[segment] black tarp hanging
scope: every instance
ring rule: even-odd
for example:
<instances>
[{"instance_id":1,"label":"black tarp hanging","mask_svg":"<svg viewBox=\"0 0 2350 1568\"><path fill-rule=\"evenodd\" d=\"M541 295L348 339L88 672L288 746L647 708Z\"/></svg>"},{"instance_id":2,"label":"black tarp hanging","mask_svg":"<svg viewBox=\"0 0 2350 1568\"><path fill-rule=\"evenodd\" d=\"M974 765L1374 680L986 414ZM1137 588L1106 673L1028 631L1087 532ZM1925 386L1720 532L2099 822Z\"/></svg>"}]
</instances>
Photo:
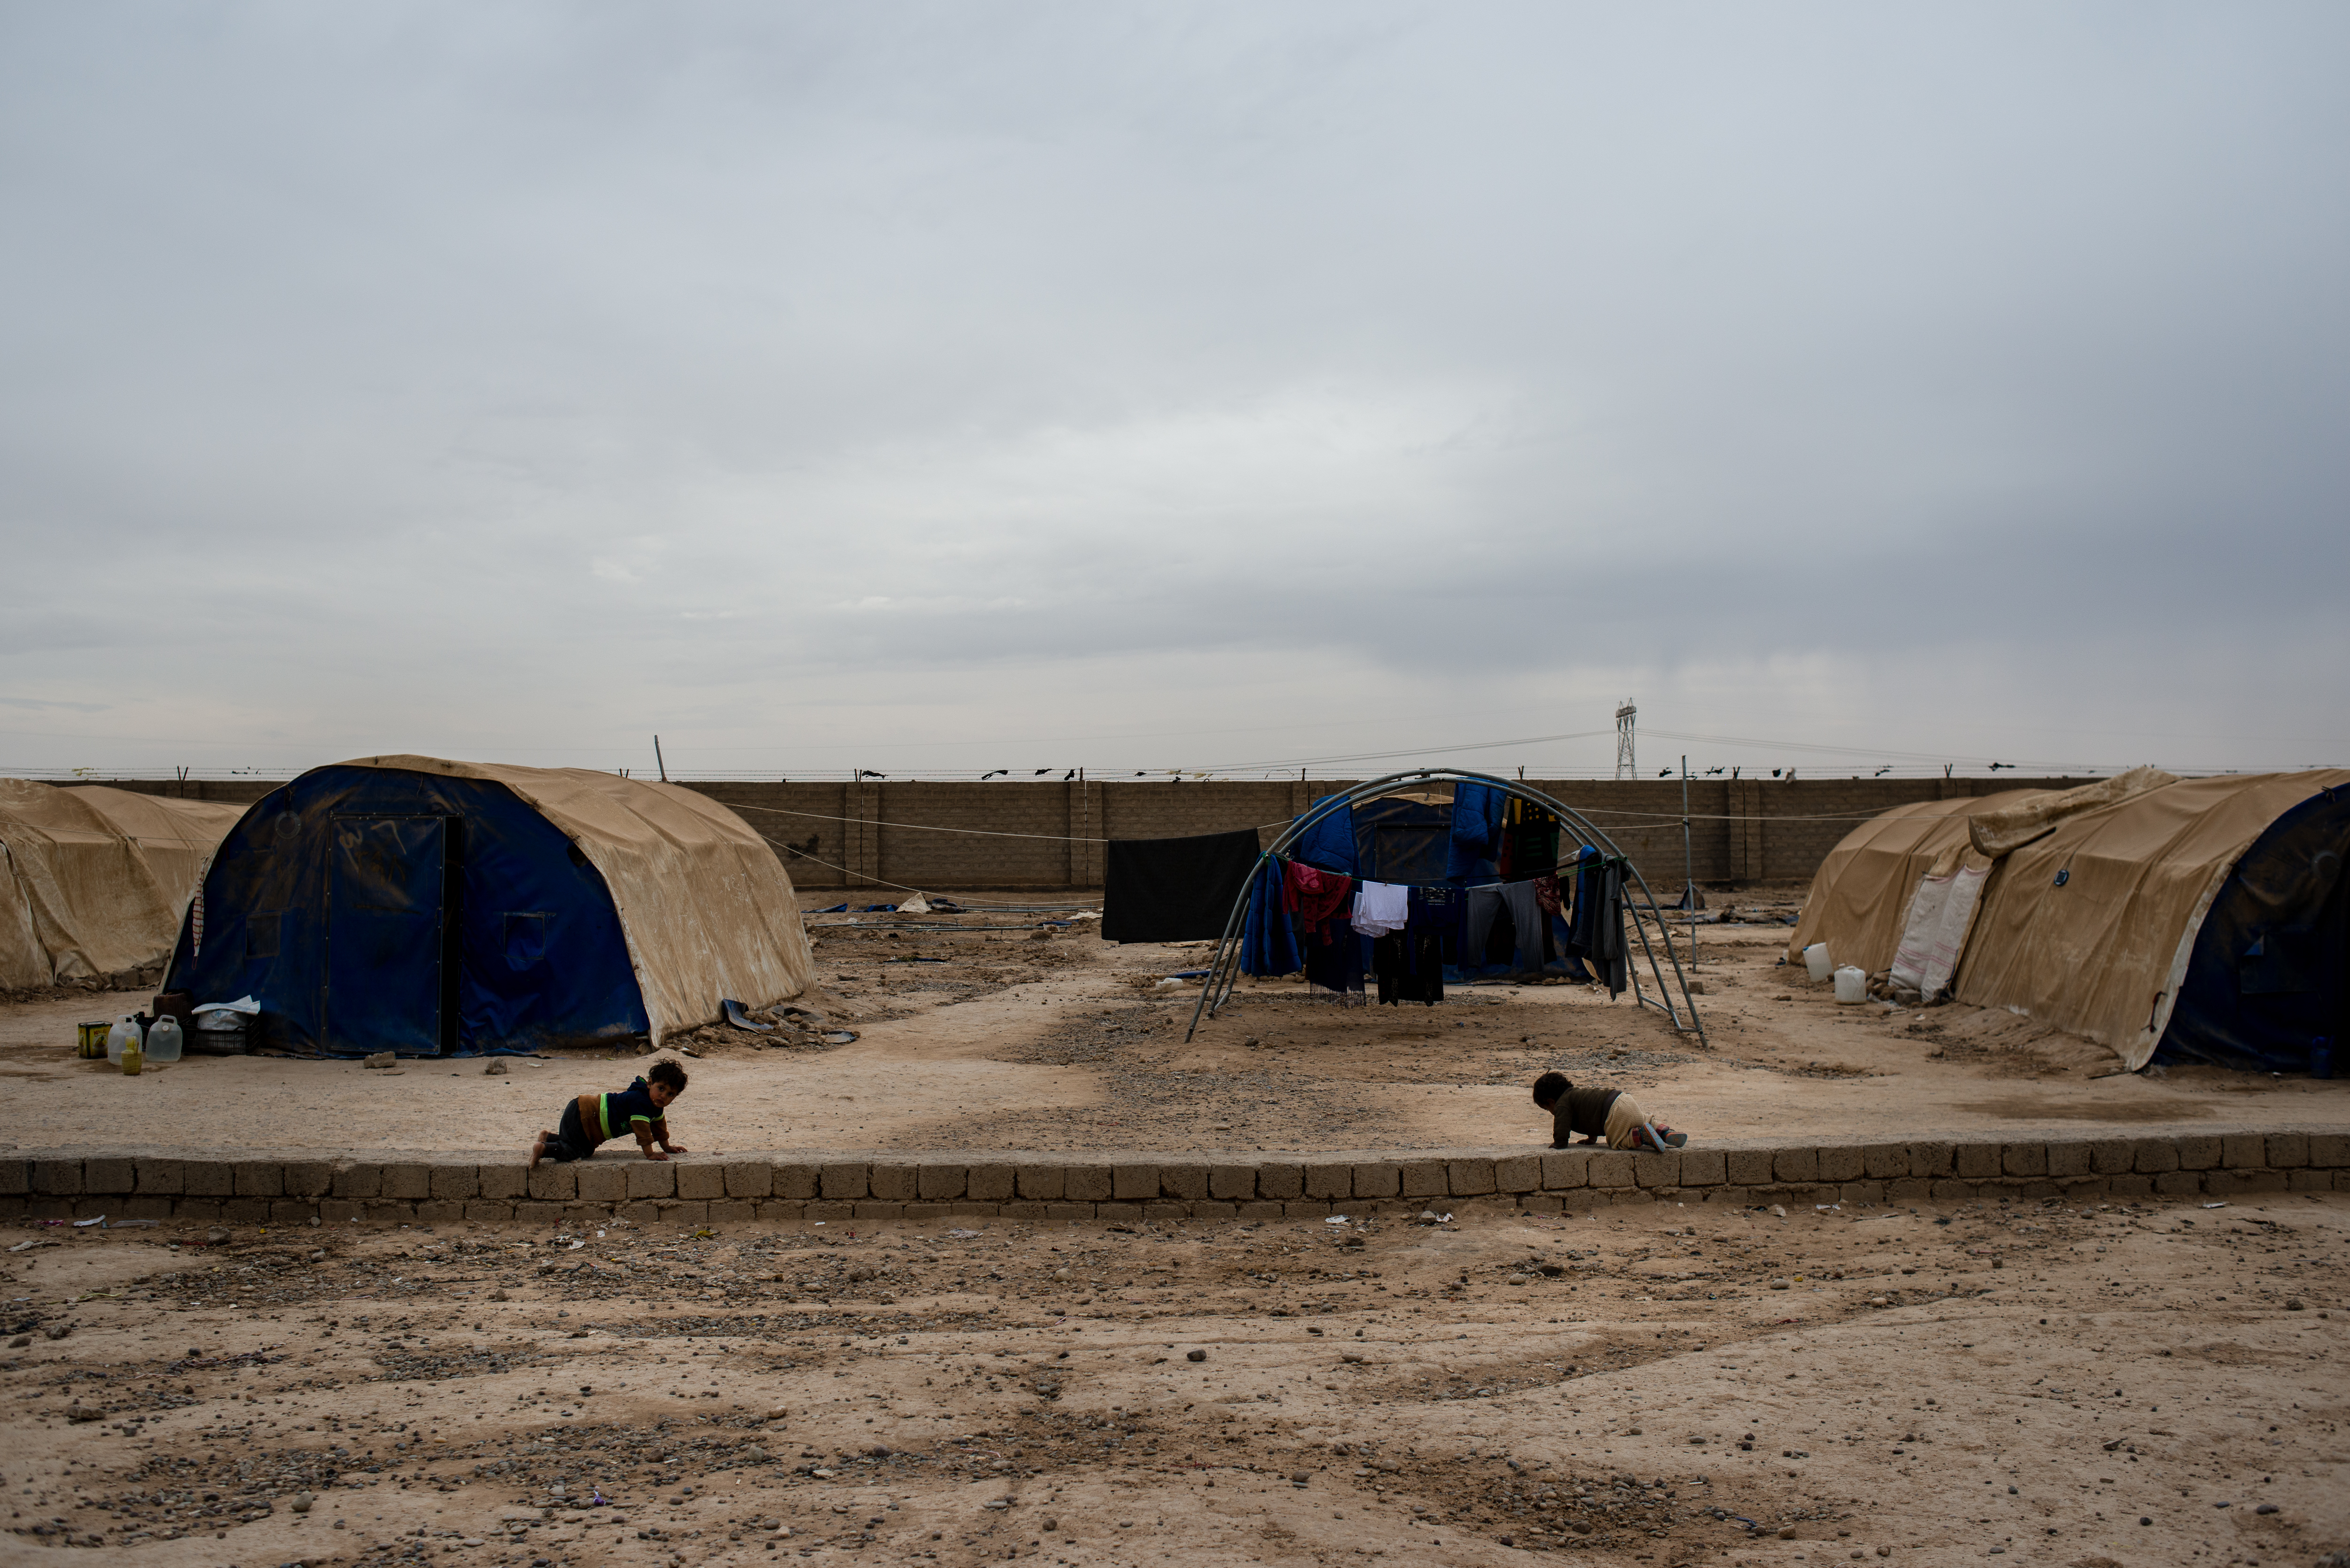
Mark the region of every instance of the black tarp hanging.
<instances>
[{"instance_id":1,"label":"black tarp hanging","mask_svg":"<svg viewBox=\"0 0 2350 1568\"><path fill-rule=\"evenodd\" d=\"M1223 936L1233 907L1256 864L1259 853L1257 830L1249 828L1224 833L1173 838L1110 840L1106 846L1102 939L1113 942L1159 942L1215 940Z\"/></svg>"}]
</instances>

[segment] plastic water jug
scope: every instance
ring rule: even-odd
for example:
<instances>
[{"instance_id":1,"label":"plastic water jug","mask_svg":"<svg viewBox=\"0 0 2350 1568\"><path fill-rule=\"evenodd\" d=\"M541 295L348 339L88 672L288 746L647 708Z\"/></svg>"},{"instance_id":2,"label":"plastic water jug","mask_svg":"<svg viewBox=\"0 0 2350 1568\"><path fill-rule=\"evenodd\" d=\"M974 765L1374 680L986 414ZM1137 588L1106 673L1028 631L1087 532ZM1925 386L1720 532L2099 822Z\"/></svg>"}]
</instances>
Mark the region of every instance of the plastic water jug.
<instances>
[{"instance_id":1,"label":"plastic water jug","mask_svg":"<svg viewBox=\"0 0 2350 1568\"><path fill-rule=\"evenodd\" d=\"M158 1018L147 1033L144 1049L148 1063L158 1064L176 1062L182 1059L184 1036L178 1021L169 1014Z\"/></svg>"},{"instance_id":2,"label":"plastic water jug","mask_svg":"<svg viewBox=\"0 0 2350 1568\"><path fill-rule=\"evenodd\" d=\"M135 1015L123 1015L115 1023L108 1035L106 1055L109 1062L120 1064L127 1047L136 1045L143 1048L144 1035Z\"/></svg>"},{"instance_id":3,"label":"plastic water jug","mask_svg":"<svg viewBox=\"0 0 2350 1568\"><path fill-rule=\"evenodd\" d=\"M1844 966L1834 971L1835 1000L1838 1004L1849 1004L1864 1002L1867 1000L1867 979L1866 971L1852 966Z\"/></svg>"},{"instance_id":4,"label":"plastic water jug","mask_svg":"<svg viewBox=\"0 0 2350 1568\"><path fill-rule=\"evenodd\" d=\"M1827 947L1823 941L1805 948L1803 954L1811 979L1815 982L1830 980L1832 965Z\"/></svg>"}]
</instances>

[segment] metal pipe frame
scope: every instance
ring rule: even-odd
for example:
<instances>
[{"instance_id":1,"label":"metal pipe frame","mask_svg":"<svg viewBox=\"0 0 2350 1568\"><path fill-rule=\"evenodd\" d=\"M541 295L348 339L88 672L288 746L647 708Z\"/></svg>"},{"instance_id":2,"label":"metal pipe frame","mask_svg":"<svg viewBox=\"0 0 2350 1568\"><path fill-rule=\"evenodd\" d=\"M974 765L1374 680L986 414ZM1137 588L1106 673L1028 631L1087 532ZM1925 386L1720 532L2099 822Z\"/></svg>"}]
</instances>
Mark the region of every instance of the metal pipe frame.
<instances>
[{"instance_id":1,"label":"metal pipe frame","mask_svg":"<svg viewBox=\"0 0 2350 1568\"><path fill-rule=\"evenodd\" d=\"M1377 798L1415 783L1472 782L1499 788L1508 794L1545 807L1578 831L1584 843L1594 845L1621 863L1638 887L1642 901L1625 903L1656 984L1656 997L1642 995L1636 961L1627 963L1636 1003L1663 1011L1678 1033L1696 1033L1702 1046L1710 1047L1668 926L1651 891L1637 867L1607 834L1574 809L1520 781L1448 768L1432 768L1385 775L1324 800L1291 822L1259 859L1280 855L1316 824L1363 801ZM1239 894L1216 948L1185 1041L1191 1040L1203 1021L1213 1018L1236 988L1246 909L1257 878L1253 870ZM1680 995L1677 1008L1646 929L1653 919Z\"/></svg>"}]
</instances>

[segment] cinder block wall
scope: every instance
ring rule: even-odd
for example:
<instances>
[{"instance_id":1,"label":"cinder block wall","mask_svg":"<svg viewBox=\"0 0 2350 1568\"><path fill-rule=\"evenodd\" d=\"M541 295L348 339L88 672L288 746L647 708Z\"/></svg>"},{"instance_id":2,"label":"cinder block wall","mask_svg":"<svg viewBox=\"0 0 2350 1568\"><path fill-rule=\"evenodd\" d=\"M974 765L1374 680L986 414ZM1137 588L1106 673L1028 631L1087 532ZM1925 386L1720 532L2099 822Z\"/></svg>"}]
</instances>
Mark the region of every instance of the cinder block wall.
<instances>
[{"instance_id":1,"label":"cinder block wall","mask_svg":"<svg viewBox=\"0 0 2350 1568\"><path fill-rule=\"evenodd\" d=\"M2335 1128L2239 1127L2115 1135L1982 1132L1950 1139L1887 1142L1743 1140L1660 1153L1498 1147L1274 1154L972 1151L878 1156L856 1151L706 1155L671 1161L605 1160L526 1168L515 1154L450 1153L321 1158L317 1152L56 1149L0 1157L0 1220L89 1219L249 1224L483 1221L601 1223L616 1215L641 1222L799 1221L986 1216L1031 1220L1289 1218L1416 1211L1425 1203L1473 1203L1548 1213L1625 1201L1917 1203L2110 1197L2144 1199L2350 1191L2350 1136Z\"/></svg>"},{"instance_id":2,"label":"cinder block wall","mask_svg":"<svg viewBox=\"0 0 2350 1568\"><path fill-rule=\"evenodd\" d=\"M1055 891L1100 886L1103 838L1171 837L1259 826L1262 842L1316 798L1348 786L1347 782L868 782L857 783L688 782L690 786L730 805L778 849L797 887L821 890L909 886L932 890L986 888ZM1907 803L2031 788L2069 788L2090 780L2001 779L1694 780L1690 786L1690 859L1700 882L1736 885L1811 877L1828 851L1859 821ZM1636 781L1527 781L1589 818L1624 849L1656 889L1679 888L1683 874L1681 785L1678 778ZM73 781L152 794L250 803L277 785L259 781Z\"/></svg>"}]
</instances>

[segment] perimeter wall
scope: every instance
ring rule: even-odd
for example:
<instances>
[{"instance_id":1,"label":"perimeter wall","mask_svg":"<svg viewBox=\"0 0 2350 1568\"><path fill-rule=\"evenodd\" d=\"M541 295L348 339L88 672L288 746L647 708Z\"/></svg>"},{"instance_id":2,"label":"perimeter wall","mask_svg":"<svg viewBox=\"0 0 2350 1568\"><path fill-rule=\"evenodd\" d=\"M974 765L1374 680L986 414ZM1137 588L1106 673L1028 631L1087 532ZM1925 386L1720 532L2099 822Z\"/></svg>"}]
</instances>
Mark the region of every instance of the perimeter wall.
<instances>
[{"instance_id":1,"label":"perimeter wall","mask_svg":"<svg viewBox=\"0 0 2350 1568\"><path fill-rule=\"evenodd\" d=\"M1170 837L1258 827L1263 844L1315 799L1349 786L1345 781L1230 782L688 783L689 786L724 803L775 846L796 886L810 889L887 888L1063 890L1100 886L1103 838ZM2063 789L2092 781L2078 778L1692 780L1688 792L1695 879L1712 886L1808 879L1829 850L1857 821L1909 802L2033 788ZM1659 896L1682 880L1681 784L1679 781L1529 781L1525 782L1587 815L1630 856ZM78 778L58 784L99 784L147 794L249 804L278 785L265 781L111 781Z\"/></svg>"}]
</instances>

